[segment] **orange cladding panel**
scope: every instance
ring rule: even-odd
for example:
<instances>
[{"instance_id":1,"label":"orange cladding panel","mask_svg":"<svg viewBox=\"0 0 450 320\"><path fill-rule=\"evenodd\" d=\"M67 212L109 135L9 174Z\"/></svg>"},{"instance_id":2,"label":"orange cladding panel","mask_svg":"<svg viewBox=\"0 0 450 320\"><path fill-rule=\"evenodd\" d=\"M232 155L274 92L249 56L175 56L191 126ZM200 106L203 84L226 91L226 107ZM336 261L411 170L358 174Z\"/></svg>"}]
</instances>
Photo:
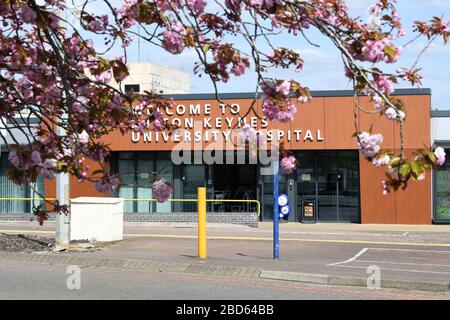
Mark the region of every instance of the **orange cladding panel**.
<instances>
[{"instance_id":1,"label":"orange cladding panel","mask_svg":"<svg viewBox=\"0 0 450 320\"><path fill-rule=\"evenodd\" d=\"M318 98L314 98L309 103L303 104L297 103L297 112L294 119L290 124L291 132L295 138L292 143L292 149L297 150L303 149L306 150L325 149L326 132L325 125L325 119L324 98ZM297 142L295 130L301 130L300 138Z\"/></svg>"},{"instance_id":2,"label":"orange cladding panel","mask_svg":"<svg viewBox=\"0 0 450 320\"><path fill-rule=\"evenodd\" d=\"M355 149L356 145L355 139L352 134L356 131L354 113L354 102L352 97L336 97L334 98L324 98L325 106L324 105L325 113L325 121L324 125L325 135L325 149L329 150L350 149Z\"/></svg>"},{"instance_id":3,"label":"orange cladding panel","mask_svg":"<svg viewBox=\"0 0 450 320\"><path fill-rule=\"evenodd\" d=\"M372 164L360 155L360 186L361 208L361 223L370 224L394 224L396 220L396 197L395 193L391 193L385 196L382 194L381 181L385 179L385 168L374 168Z\"/></svg>"}]
</instances>

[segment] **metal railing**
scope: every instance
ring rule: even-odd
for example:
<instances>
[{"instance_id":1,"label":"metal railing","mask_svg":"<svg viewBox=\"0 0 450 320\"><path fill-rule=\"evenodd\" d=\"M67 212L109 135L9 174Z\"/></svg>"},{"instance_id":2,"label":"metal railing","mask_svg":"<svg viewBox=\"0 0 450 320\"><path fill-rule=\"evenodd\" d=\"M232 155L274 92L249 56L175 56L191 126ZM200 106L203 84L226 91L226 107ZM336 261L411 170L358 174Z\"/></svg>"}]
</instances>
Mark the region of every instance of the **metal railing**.
<instances>
[{"instance_id":1,"label":"metal railing","mask_svg":"<svg viewBox=\"0 0 450 320\"><path fill-rule=\"evenodd\" d=\"M260 201L256 200L234 199L207 199L206 201L210 203L255 203L256 205L258 217L259 218L261 214L261 205ZM0 201L55 201L57 198L0 198ZM150 199L124 199L124 201L131 202L156 202L158 200L149 198ZM168 202L197 202L197 199L169 199Z\"/></svg>"},{"instance_id":2,"label":"metal railing","mask_svg":"<svg viewBox=\"0 0 450 320\"><path fill-rule=\"evenodd\" d=\"M259 201L257 200L232 199L231 199L207 199L206 201L209 203L218 203L216 202L223 203L255 203L256 205L258 217L259 219L261 212L261 205ZM155 202L158 200L154 199L149 199L124 199L125 201L136 202ZM167 201L172 202L196 202L199 200L195 199L170 199Z\"/></svg>"}]
</instances>

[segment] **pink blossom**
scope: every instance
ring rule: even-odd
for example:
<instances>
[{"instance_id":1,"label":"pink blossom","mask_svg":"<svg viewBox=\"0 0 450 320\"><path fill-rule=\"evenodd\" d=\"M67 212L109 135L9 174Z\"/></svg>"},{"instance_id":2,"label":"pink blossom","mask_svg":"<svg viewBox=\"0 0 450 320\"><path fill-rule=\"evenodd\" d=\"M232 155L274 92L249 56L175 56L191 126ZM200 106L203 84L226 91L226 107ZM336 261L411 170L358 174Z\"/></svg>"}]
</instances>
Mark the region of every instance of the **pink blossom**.
<instances>
[{"instance_id":1,"label":"pink blossom","mask_svg":"<svg viewBox=\"0 0 450 320\"><path fill-rule=\"evenodd\" d=\"M57 161L54 159L46 159L42 164L41 166L37 168L37 173L41 176L42 176L46 179L53 179L55 176L56 172L55 172Z\"/></svg>"},{"instance_id":2,"label":"pink blossom","mask_svg":"<svg viewBox=\"0 0 450 320\"><path fill-rule=\"evenodd\" d=\"M253 127L246 123L238 133L239 142L242 143L248 142L253 143L253 144L257 142L257 135L256 131Z\"/></svg>"},{"instance_id":3,"label":"pink blossom","mask_svg":"<svg viewBox=\"0 0 450 320\"><path fill-rule=\"evenodd\" d=\"M283 81L281 84L277 85L275 91L284 95L284 96L288 96L290 92L291 83L288 81Z\"/></svg>"},{"instance_id":4,"label":"pink blossom","mask_svg":"<svg viewBox=\"0 0 450 320\"><path fill-rule=\"evenodd\" d=\"M380 134L376 134L372 135L366 132L363 132L358 135L358 140L357 145L360 150L366 158L372 158L378 154L380 152L381 148L380 144L383 142L383 136Z\"/></svg>"},{"instance_id":5,"label":"pink blossom","mask_svg":"<svg viewBox=\"0 0 450 320\"><path fill-rule=\"evenodd\" d=\"M116 176L112 176L114 177L106 177L94 183L94 185L95 189L99 192L106 193L113 193L119 187L120 181L118 177Z\"/></svg>"},{"instance_id":6,"label":"pink blossom","mask_svg":"<svg viewBox=\"0 0 450 320\"><path fill-rule=\"evenodd\" d=\"M87 144L89 141L89 134L84 130L79 134L78 135L78 139L79 143L83 144Z\"/></svg>"},{"instance_id":7,"label":"pink blossom","mask_svg":"<svg viewBox=\"0 0 450 320\"><path fill-rule=\"evenodd\" d=\"M165 202L170 198L173 191L173 187L163 179L161 179L154 182L153 181L152 188L153 196L157 201L161 203Z\"/></svg>"},{"instance_id":8,"label":"pink blossom","mask_svg":"<svg viewBox=\"0 0 450 320\"><path fill-rule=\"evenodd\" d=\"M203 13L207 3L205 0L187 0L187 4L190 10L192 10L196 16L201 15L199 14Z\"/></svg>"},{"instance_id":9,"label":"pink blossom","mask_svg":"<svg viewBox=\"0 0 450 320\"><path fill-rule=\"evenodd\" d=\"M290 174L296 170L297 166L297 162L295 157L293 156L287 156L281 159L281 168L282 172L286 174Z\"/></svg>"},{"instance_id":10,"label":"pink blossom","mask_svg":"<svg viewBox=\"0 0 450 320\"><path fill-rule=\"evenodd\" d=\"M385 112L384 111L386 117L391 120L396 120L397 118L397 112L394 108L390 107L386 109Z\"/></svg>"},{"instance_id":11,"label":"pink blossom","mask_svg":"<svg viewBox=\"0 0 450 320\"><path fill-rule=\"evenodd\" d=\"M183 25L179 22L178 22L170 29L169 29L163 33L163 39L162 44L165 49L170 52L174 54L178 54L182 52L184 47L184 35L186 31Z\"/></svg>"},{"instance_id":12,"label":"pink blossom","mask_svg":"<svg viewBox=\"0 0 450 320\"><path fill-rule=\"evenodd\" d=\"M37 151L33 151L31 154L31 155L30 159L33 164L33 165L37 166L41 165L42 161L40 153Z\"/></svg>"},{"instance_id":13,"label":"pink blossom","mask_svg":"<svg viewBox=\"0 0 450 320\"><path fill-rule=\"evenodd\" d=\"M372 162L375 167L380 167L388 165L390 163L391 159L389 155L386 154L379 158L378 159L374 158Z\"/></svg>"},{"instance_id":14,"label":"pink blossom","mask_svg":"<svg viewBox=\"0 0 450 320\"><path fill-rule=\"evenodd\" d=\"M34 23L36 20L36 12L27 5L24 5L21 9L19 13L21 19L26 23Z\"/></svg>"},{"instance_id":15,"label":"pink blossom","mask_svg":"<svg viewBox=\"0 0 450 320\"><path fill-rule=\"evenodd\" d=\"M99 21L94 19L95 20L90 21L87 25L87 29L91 31L96 32L103 31L105 29L104 24Z\"/></svg>"},{"instance_id":16,"label":"pink blossom","mask_svg":"<svg viewBox=\"0 0 450 320\"><path fill-rule=\"evenodd\" d=\"M377 40L379 41L368 40L364 45L361 51L362 55L362 61L378 62L383 60L385 56L384 49L385 45L385 41L383 41Z\"/></svg>"},{"instance_id":17,"label":"pink blossom","mask_svg":"<svg viewBox=\"0 0 450 320\"><path fill-rule=\"evenodd\" d=\"M262 89L264 93L262 98L263 102L262 109L263 113L269 120L274 121L279 121L284 123L292 120L297 110L296 106L292 102L288 96L290 92L291 83L288 81L284 81L278 84L276 81L268 80L262 83Z\"/></svg>"},{"instance_id":18,"label":"pink blossom","mask_svg":"<svg viewBox=\"0 0 450 320\"><path fill-rule=\"evenodd\" d=\"M237 76L244 74L246 66L245 65L243 62L239 62L241 63L236 64L232 69L233 74Z\"/></svg>"},{"instance_id":19,"label":"pink blossom","mask_svg":"<svg viewBox=\"0 0 450 320\"><path fill-rule=\"evenodd\" d=\"M417 178L418 181L422 181L425 180L426 176L425 172L422 172Z\"/></svg>"},{"instance_id":20,"label":"pink blossom","mask_svg":"<svg viewBox=\"0 0 450 320\"><path fill-rule=\"evenodd\" d=\"M110 82L112 78L112 74L110 70L105 70L107 71L103 71L100 75L96 77L96 80L102 83L108 83Z\"/></svg>"},{"instance_id":21,"label":"pink blossom","mask_svg":"<svg viewBox=\"0 0 450 320\"><path fill-rule=\"evenodd\" d=\"M379 62L384 61L388 63L393 63L397 61L398 57L402 51L402 47L393 47L391 43L391 38L385 38L380 40L367 40L361 50L361 55L356 57L363 61L367 61L375 63ZM395 56L386 55L385 51L386 46L391 50L395 50Z\"/></svg>"},{"instance_id":22,"label":"pink blossom","mask_svg":"<svg viewBox=\"0 0 450 320\"><path fill-rule=\"evenodd\" d=\"M232 11L240 14L242 9L242 0L225 0L225 4L226 8Z\"/></svg>"},{"instance_id":23,"label":"pink blossom","mask_svg":"<svg viewBox=\"0 0 450 320\"><path fill-rule=\"evenodd\" d=\"M289 101L286 102L289 103L287 111L284 111L277 105L271 100L267 100L263 102L263 110L262 108L263 113L269 120L274 121L279 121L284 123L292 120L297 110L295 106Z\"/></svg>"},{"instance_id":24,"label":"pink blossom","mask_svg":"<svg viewBox=\"0 0 450 320\"><path fill-rule=\"evenodd\" d=\"M374 95L372 98L373 103L376 110L381 112L384 108L384 106L382 98L378 95Z\"/></svg>"},{"instance_id":25,"label":"pink blossom","mask_svg":"<svg viewBox=\"0 0 450 320\"><path fill-rule=\"evenodd\" d=\"M20 168L22 164L21 160L16 151L15 150L11 150L13 151L10 151L8 158L11 164L17 168Z\"/></svg>"},{"instance_id":26,"label":"pink blossom","mask_svg":"<svg viewBox=\"0 0 450 320\"><path fill-rule=\"evenodd\" d=\"M274 5L278 5L281 4L281 0L252 0L250 1L251 5L259 7L263 7L264 6L269 9L273 7Z\"/></svg>"},{"instance_id":27,"label":"pink blossom","mask_svg":"<svg viewBox=\"0 0 450 320\"><path fill-rule=\"evenodd\" d=\"M380 75L376 80L374 83L375 87L377 87L377 89L386 94L390 94L394 93L394 84L392 80L387 76L383 75Z\"/></svg>"},{"instance_id":28,"label":"pink blossom","mask_svg":"<svg viewBox=\"0 0 450 320\"><path fill-rule=\"evenodd\" d=\"M445 162L446 158L446 154L444 149L442 147L438 147L434 150L434 154L436 157L436 161L438 165L442 166Z\"/></svg>"},{"instance_id":29,"label":"pink blossom","mask_svg":"<svg viewBox=\"0 0 450 320\"><path fill-rule=\"evenodd\" d=\"M137 121L133 124L133 130L136 132L142 132L147 126L147 121L145 119L141 119Z\"/></svg>"},{"instance_id":30,"label":"pink blossom","mask_svg":"<svg viewBox=\"0 0 450 320\"><path fill-rule=\"evenodd\" d=\"M310 100L310 98L306 96L301 96L297 99L301 104L305 104L309 102Z\"/></svg>"},{"instance_id":31,"label":"pink blossom","mask_svg":"<svg viewBox=\"0 0 450 320\"><path fill-rule=\"evenodd\" d=\"M389 191L385 180L384 179L381 183L382 191L383 195L387 195Z\"/></svg>"}]
</instances>

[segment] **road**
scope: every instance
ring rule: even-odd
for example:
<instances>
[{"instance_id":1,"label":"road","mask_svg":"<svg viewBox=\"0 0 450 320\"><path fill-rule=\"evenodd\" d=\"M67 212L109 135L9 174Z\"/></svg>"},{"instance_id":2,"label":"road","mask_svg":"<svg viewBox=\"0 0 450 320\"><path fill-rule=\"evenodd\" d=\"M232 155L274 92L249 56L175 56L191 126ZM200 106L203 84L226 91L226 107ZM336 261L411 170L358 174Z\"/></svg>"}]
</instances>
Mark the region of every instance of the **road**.
<instances>
[{"instance_id":1,"label":"road","mask_svg":"<svg viewBox=\"0 0 450 320\"><path fill-rule=\"evenodd\" d=\"M257 299L273 300L280 299L376 299L450 299L450 295L427 292L402 291L385 289L371 290L363 288L314 285L308 285L290 282L277 281L258 279L237 279L205 275L200 275L168 273L161 274L134 270L123 270L103 268L82 268L80 275L80 289L68 290L67 284L73 274L67 272L67 266L37 264L0 261L0 299L164 299L194 299Z\"/></svg>"},{"instance_id":2,"label":"road","mask_svg":"<svg viewBox=\"0 0 450 320\"><path fill-rule=\"evenodd\" d=\"M191 264L205 267L230 266L282 272L292 272L367 279L369 269L375 266L379 268L382 281L416 282L422 284L438 284L448 287L450 279L450 226L438 226L306 225L295 224L281 225L281 260L272 259L271 225L263 224L258 229L226 225L208 225L208 259L200 262L197 256L196 226L183 224L167 224L127 223L125 227L125 240L91 252L75 252L54 254L60 257L133 260ZM379 299L450 298L449 293L435 294L429 292L371 291L365 288L333 287L247 278L220 277L207 272L200 274L192 273L153 273L149 271L97 268L88 267L83 269L83 287L81 291L73 292L65 288L65 265L36 264L32 266L18 262L7 262L0 259L0 297L13 297L32 298L34 293L45 299L56 297L64 298L107 299L117 298L188 299L273 299L278 297L285 299ZM2 223L0 227L0 232L21 233L35 233L48 236L54 236L54 226L50 223L40 227L32 223Z\"/></svg>"}]
</instances>

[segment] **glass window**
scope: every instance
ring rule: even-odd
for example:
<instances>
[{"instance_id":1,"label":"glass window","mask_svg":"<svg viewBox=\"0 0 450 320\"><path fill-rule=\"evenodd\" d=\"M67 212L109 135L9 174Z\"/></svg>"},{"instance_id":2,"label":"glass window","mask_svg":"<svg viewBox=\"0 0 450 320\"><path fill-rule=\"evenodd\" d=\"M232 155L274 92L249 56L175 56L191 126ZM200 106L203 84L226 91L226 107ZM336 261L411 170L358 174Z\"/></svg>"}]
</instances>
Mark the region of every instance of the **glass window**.
<instances>
[{"instance_id":1,"label":"glass window","mask_svg":"<svg viewBox=\"0 0 450 320\"><path fill-rule=\"evenodd\" d=\"M44 180L39 176L35 187L41 195L35 193L30 186L20 186L11 181L7 176L7 171L13 167L9 162L7 153L2 153L0 159L0 194L2 198L31 198L35 197L38 198L45 194L44 189ZM19 200L0 200L0 213L28 213L32 212L33 204L33 200L29 201ZM45 207L45 201L34 200L34 205L42 204Z\"/></svg>"},{"instance_id":2,"label":"glass window","mask_svg":"<svg viewBox=\"0 0 450 320\"><path fill-rule=\"evenodd\" d=\"M152 192L151 185L153 177L154 168L153 167L154 161L152 160L142 159L138 158L137 161L136 179L137 183L137 199L152 199ZM152 212L153 202L147 201L137 201L137 212Z\"/></svg>"},{"instance_id":3,"label":"glass window","mask_svg":"<svg viewBox=\"0 0 450 320\"><path fill-rule=\"evenodd\" d=\"M131 199L135 198L134 192L135 176L135 169L134 167L135 163L133 159L119 159L117 167L121 180L122 185L120 187L118 194L119 197L126 199ZM134 203L130 201L125 201L124 206L124 212L133 212Z\"/></svg>"},{"instance_id":4,"label":"glass window","mask_svg":"<svg viewBox=\"0 0 450 320\"><path fill-rule=\"evenodd\" d=\"M447 160L443 166L437 167L434 173L435 179L435 217L436 221L443 221L450 222L450 161ZM445 149L448 158L450 155L450 149Z\"/></svg>"},{"instance_id":5,"label":"glass window","mask_svg":"<svg viewBox=\"0 0 450 320\"><path fill-rule=\"evenodd\" d=\"M205 186L206 181L205 176L205 165L185 165L183 168L183 199L197 199L197 188ZM183 207L185 212L196 212L197 208L196 202L185 202Z\"/></svg>"},{"instance_id":6,"label":"glass window","mask_svg":"<svg viewBox=\"0 0 450 320\"><path fill-rule=\"evenodd\" d=\"M169 155L165 153L134 152L122 152L116 155L116 163L115 167L121 178L122 184L118 192L118 196L127 199L149 199L153 198L151 187L154 175L165 180L170 183L173 183L172 161L168 160ZM126 201L124 210L127 212L137 212L141 213L154 212L171 212L171 202L167 202L162 204L157 204L153 201Z\"/></svg>"},{"instance_id":7,"label":"glass window","mask_svg":"<svg viewBox=\"0 0 450 320\"><path fill-rule=\"evenodd\" d=\"M124 91L127 93L139 93L140 91L140 85L138 84L125 84L124 87Z\"/></svg>"},{"instance_id":8,"label":"glass window","mask_svg":"<svg viewBox=\"0 0 450 320\"><path fill-rule=\"evenodd\" d=\"M168 182L172 183L173 177L173 166L171 161L169 160L156 160L156 171L158 175L158 177L163 179ZM156 211L159 212L170 212L172 207L172 203L168 201L164 203L157 203L156 206Z\"/></svg>"}]
</instances>

